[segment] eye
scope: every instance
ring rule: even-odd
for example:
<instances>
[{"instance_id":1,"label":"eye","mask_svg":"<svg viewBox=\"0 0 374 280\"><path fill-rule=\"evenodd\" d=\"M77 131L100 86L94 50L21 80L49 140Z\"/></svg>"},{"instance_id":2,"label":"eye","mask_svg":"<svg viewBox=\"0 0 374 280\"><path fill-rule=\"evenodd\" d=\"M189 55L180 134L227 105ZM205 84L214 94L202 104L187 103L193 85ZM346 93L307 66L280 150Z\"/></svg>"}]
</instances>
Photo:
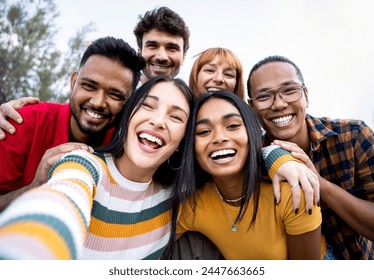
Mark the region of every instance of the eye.
<instances>
[{"instance_id":1,"label":"eye","mask_svg":"<svg viewBox=\"0 0 374 280\"><path fill-rule=\"evenodd\" d=\"M283 89L282 93L286 95L292 95L298 93L299 89L297 86L296 86L290 85L292 86L288 86Z\"/></svg>"},{"instance_id":2,"label":"eye","mask_svg":"<svg viewBox=\"0 0 374 280\"><path fill-rule=\"evenodd\" d=\"M96 87L92 84L86 82L82 82L81 85L83 89L90 91L92 91L96 89Z\"/></svg>"},{"instance_id":3,"label":"eye","mask_svg":"<svg viewBox=\"0 0 374 280\"><path fill-rule=\"evenodd\" d=\"M141 106L146 109L149 110L155 109L154 108L151 104L146 101L144 101Z\"/></svg>"},{"instance_id":4,"label":"eye","mask_svg":"<svg viewBox=\"0 0 374 280\"><path fill-rule=\"evenodd\" d=\"M197 136L204 136L209 134L210 132L211 131L207 128L202 128L200 129L196 129L195 134Z\"/></svg>"},{"instance_id":5,"label":"eye","mask_svg":"<svg viewBox=\"0 0 374 280\"><path fill-rule=\"evenodd\" d=\"M210 68L207 68L203 69L203 72L208 73L214 73L215 71L215 69Z\"/></svg>"},{"instance_id":6,"label":"eye","mask_svg":"<svg viewBox=\"0 0 374 280\"><path fill-rule=\"evenodd\" d=\"M236 77L236 73L234 72L225 72L224 75L229 78L231 79L235 79Z\"/></svg>"},{"instance_id":7,"label":"eye","mask_svg":"<svg viewBox=\"0 0 374 280\"><path fill-rule=\"evenodd\" d=\"M266 93L261 93L257 95L254 99L255 101L262 102L266 101L270 99L272 94L270 93L268 93L264 92Z\"/></svg>"},{"instance_id":8,"label":"eye","mask_svg":"<svg viewBox=\"0 0 374 280\"><path fill-rule=\"evenodd\" d=\"M109 92L108 95L113 99L119 101L126 101L127 98L121 93L115 92Z\"/></svg>"},{"instance_id":9,"label":"eye","mask_svg":"<svg viewBox=\"0 0 374 280\"><path fill-rule=\"evenodd\" d=\"M230 130L234 130L238 129L241 125L240 123L232 123L230 124L226 127Z\"/></svg>"},{"instance_id":10,"label":"eye","mask_svg":"<svg viewBox=\"0 0 374 280\"><path fill-rule=\"evenodd\" d=\"M172 114L170 117L175 120L179 122L183 123L184 121L183 117L177 114Z\"/></svg>"}]
</instances>

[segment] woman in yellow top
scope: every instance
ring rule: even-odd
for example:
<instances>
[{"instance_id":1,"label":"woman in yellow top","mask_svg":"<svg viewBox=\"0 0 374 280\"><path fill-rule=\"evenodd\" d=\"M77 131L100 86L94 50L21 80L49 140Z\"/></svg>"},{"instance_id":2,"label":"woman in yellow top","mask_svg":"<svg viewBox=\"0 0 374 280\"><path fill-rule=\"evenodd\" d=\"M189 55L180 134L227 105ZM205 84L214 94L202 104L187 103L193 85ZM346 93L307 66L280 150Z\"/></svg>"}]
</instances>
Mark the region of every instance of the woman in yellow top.
<instances>
[{"instance_id":1,"label":"woman in yellow top","mask_svg":"<svg viewBox=\"0 0 374 280\"><path fill-rule=\"evenodd\" d=\"M177 228L177 238L187 231L199 231L208 237L219 248L225 259L319 259L324 256L326 245L320 227L322 219L320 209L314 205L312 209L307 209L303 198L298 211L294 211L292 204L292 196L290 188L282 188L280 204L275 205L272 183L261 178L261 131L255 113L244 101L228 91L213 91L199 97L192 113L191 120L186 132L186 145L182 155L184 160L176 182L177 198L181 201L187 198L180 213Z\"/></svg>"}]
</instances>

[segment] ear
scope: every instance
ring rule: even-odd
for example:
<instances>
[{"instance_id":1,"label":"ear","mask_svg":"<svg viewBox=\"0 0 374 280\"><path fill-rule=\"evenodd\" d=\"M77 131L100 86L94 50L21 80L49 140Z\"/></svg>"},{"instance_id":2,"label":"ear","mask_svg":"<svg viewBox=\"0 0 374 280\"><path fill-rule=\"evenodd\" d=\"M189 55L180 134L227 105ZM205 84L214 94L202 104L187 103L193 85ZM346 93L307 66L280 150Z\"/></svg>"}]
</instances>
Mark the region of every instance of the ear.
<instances>
[{"instance_id":1,"label":"ear","mask_svg":"<svg viewBox=\"0 0 374 280\"><path fill-rule=\"evenodd\" d=\"M70 78L70 93L72 94L77 78L78 74L78 72L74 71L76 72L73 72Z\"/></svg>"},{"instance_id":2,"label":"ear","mask_svg":"<svg viewBox=\"0 0 374 280\"><path fill-rule=\"evenodd\" d=\"M187 52L184 52L183 57L183 59L181 65L183 65L187 54Z\"/></svg>"},{"instance_id":3,"label":"ear","mask_svg":"<svg viewBox=\"0 0 374 280\"><path fill-rule=\"evenodd\" d=\"M310 107L309 106L309 99L308 94L308 90L305 86L304 91L304 92L306 103L306 108Z\"/></svg>"}]
</instances>

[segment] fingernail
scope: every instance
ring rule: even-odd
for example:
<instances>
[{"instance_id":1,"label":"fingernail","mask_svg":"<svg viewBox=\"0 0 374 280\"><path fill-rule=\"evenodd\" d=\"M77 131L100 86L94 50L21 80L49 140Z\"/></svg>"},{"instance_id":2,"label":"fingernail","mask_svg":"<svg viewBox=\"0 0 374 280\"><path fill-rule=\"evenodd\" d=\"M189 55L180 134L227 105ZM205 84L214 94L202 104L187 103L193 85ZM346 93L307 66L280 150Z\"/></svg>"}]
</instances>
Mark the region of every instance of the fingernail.
<instances>
[{"instance_id":1,"label":"fingernail","mask_svg":"<svg viewBox=\"0 0 374 280\"><path fill-rule=\"evenodd\" d=\"M299 208L296 208L294 211L295 214L298 214Z\"/></svg>"},{"instance_id":2,"label":"fingernail","mask_svg":"<svg viewBox=\"0 0 374 280\"><path fill-rule=\"evenodd\" d=\"M13 129L9 129L9 133L14 134L15 132L15 130Z\"/></svg>"},{"instance_id":3,"label":"fingernail","mask_svg":"<svg viewBox=\"0 0 374 280\"><path fill-rule=\"evenodd\" d=\"M308 214L311 215L312 215L312 209L308 209Z\"/></svg>"},{"instance_id":4,"label":"fingernail","mask_svg":"<svg viewBox=\"0 0 374 280\"><path fill-rule=\"evenodd\" d=\"M17 123L20 123L18 124L22 123L22 119L21 118L18 118L16 119Z\"/></svg>"},{"instance_id":5,"label":"fingernail","mask_svg":"<svg viewBox=\"0 0 374 280\"><path fill-rule=\"evenodd\" d=\"M320 201L317 201L317 206L320 207Z\"/></svg>"}]
</instances>

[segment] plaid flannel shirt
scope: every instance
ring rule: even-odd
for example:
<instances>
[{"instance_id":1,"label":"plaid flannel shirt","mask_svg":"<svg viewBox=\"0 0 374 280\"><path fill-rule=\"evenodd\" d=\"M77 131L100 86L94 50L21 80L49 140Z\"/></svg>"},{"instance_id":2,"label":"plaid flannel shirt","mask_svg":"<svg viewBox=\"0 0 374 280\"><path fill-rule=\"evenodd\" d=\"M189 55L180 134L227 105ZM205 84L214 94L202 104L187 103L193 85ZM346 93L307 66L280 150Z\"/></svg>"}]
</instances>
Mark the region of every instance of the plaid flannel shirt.
<instances>
[{"instance_id":1,"label":"plaid flannel shirt","mask_svg":"<svg viewBox=\"0 0 374 280\"><path fill-rule=\"evenodd\" d=\"M368 127L363 121L349 120L335 120L327 118L317 118L307 115L306 122L311 142L311 149L309 155L319 174L327 180L339 186L358 198L374 202L374 137L373 130ZM326 204L321 201L321 206L323 218L322 230L328 242L334 249L335 255L340 259L374 259L374 251L373 242L361 236L350 227L331 210ZM350 207L348 204L343 207Z\"/></svg>"}]
</instances>

